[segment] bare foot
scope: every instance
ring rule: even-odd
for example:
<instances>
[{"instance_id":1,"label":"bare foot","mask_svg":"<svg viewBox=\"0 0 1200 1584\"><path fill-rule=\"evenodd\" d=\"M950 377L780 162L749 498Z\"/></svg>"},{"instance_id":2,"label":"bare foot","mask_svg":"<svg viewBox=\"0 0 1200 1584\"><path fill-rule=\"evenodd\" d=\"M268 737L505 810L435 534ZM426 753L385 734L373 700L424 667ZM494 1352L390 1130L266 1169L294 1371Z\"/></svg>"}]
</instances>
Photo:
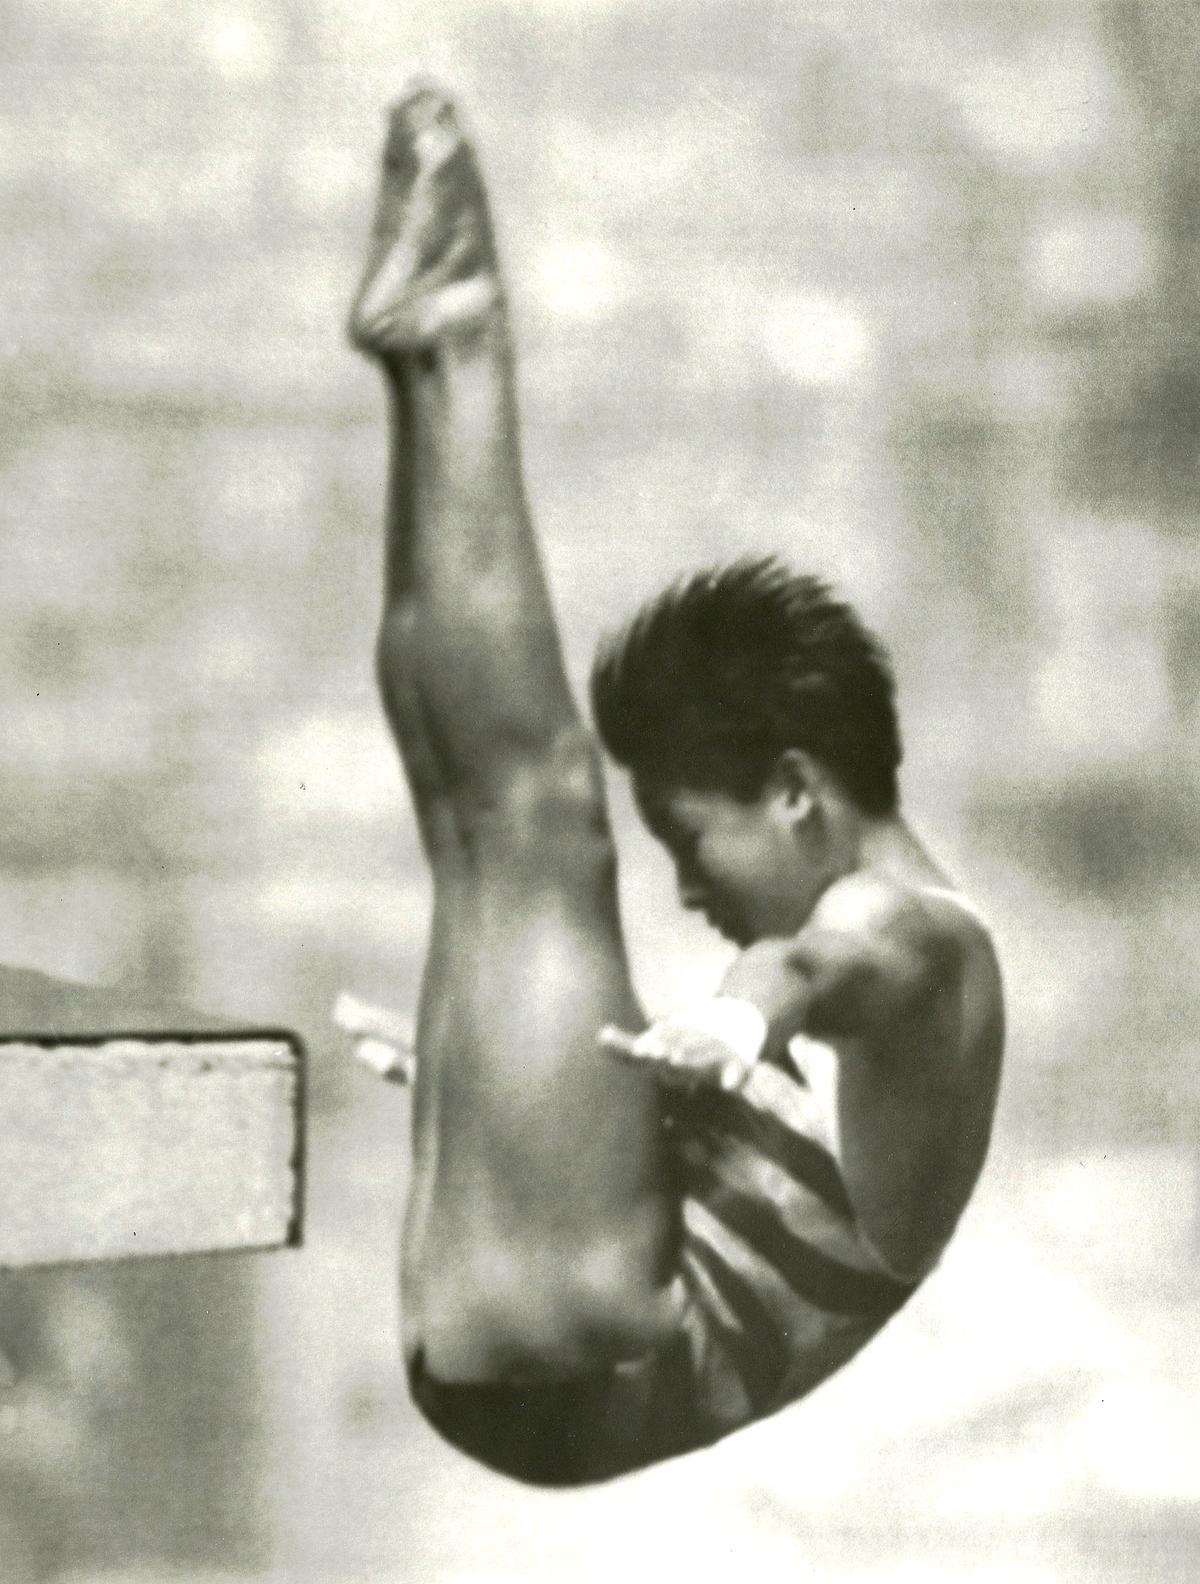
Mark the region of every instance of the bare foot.
<instances>
[{"instance_id":1,"label":"bare foot","mask_svg":"<svg viewBox=\"0 0 1200 1584\"><path fill-rule=\"evenodd\" d=\"M349 327L350 340L366 354L386 359L428 348L441 337L477 331L502 299L484 187L474 155L459 127L452 104L437 88L424 84L412 84L392 109L368 262L351 311Z\"/></svg>"}]
</instances>

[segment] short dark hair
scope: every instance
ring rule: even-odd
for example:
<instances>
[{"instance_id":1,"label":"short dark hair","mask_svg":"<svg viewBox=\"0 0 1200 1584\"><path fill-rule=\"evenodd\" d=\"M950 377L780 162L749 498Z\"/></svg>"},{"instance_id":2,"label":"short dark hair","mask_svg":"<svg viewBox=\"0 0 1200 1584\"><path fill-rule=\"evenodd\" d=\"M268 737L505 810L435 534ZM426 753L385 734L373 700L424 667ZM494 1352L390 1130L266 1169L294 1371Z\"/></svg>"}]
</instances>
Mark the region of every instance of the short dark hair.
<instances>
[{"instance_id":1,"label":"short dark hair","mask_svg":"<svg viewBox=\"0 0 1200 1584\"><path fill-rule=\"evenodd\" d=\"M742 561L685 577L644 607L621 632L603 642L593 667L590 690L597 729L610 755L634 774L670 786L722 791L745 802L759 796L783 751L798 747L822 762L857 806L870 815L892 814L898 805L897 773L902 753L891 669L883 648L853 611L816 578L795 574L773 557Z\"/></svg>"}]
</instances>

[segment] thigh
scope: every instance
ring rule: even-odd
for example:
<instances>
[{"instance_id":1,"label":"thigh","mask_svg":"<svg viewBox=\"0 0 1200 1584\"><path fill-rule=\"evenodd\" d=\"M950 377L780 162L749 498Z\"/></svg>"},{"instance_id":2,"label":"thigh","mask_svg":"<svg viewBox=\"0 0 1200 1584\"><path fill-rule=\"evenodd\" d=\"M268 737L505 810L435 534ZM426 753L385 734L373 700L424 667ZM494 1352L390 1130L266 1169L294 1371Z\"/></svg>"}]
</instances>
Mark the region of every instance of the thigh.
<instances>
[{"instance_id":1,"label":"thigh","mask_svg":"<svg viewBox=\"0 0 1200 1584\"><path fill-rule=\"evenodd\" d=\"M418 1176L406 1232L406 1342L420 1342L441 1379L502 1378L514 1368L555 1372L593 1354L595 1337L640 1337L659 1323L660 1279L671 1256L677 1218L666 1172L657 1089L649 1076L598 1047L598 1032L607 1023L640 1024L618 918L614 858L591 766L580 762L578 775L547 782L534 773L519 792L473 806L469 823L460 808L461 864L439 870L433 946L420 1019L416 1157Z\"/></svg>"},{"instance_id":2,"label":"thigh","mask_svg":"<svg viewBox=\"0 0 1200 1584\"><path fill-rule=\"evenodd\" d=\"M557 1146L538 1153L537 1173L507 1177L490 1208L519 1222L549 1198L586 1202L597 1178L611 1179L615 1164L639 1153L630 1127L644 1126L645 1107L625 1105L622 1090L643 1080L599 1048L596 1034L607 1022L639 1027L642 1020L630 978L611 882L557 871L532 876L520 866L501 866L470 875L461 863L434 865L434 907L417 1020L417 1070L413 1096L412 1165L404 1235L405 1285L410 1298L417 1295L436 1194L441 1202L443 1230L451 1226L457 1213L472 1214L479 1156L520 1149L533 1125Z\"/></svg>"},{"instance_id":3,"label":"thigh","mask_svg":"<svg viewBox=\"0 0 1200 1584\"><path fill-rule=\"evenodd\" d=\"M512 871L478 880L470 903L455 910L456 939L447 940L439 964L440 1015L429 1006L429 1031L452 1046L443 1094L455 1088L454 1071L464 1079L464 1093L474 1089L472 1074L495 1103L477 1120L499 1152L505 1150L507 1133L518 1148L536 1130L556 1146L537 1151L537 1174L504 1184L508 1210L520 1220L551 1198L565 1211L609 1189L614 1175L640 1152L631 1131L647 1125L646 1107L631 1100L643 1077L616 1061L596 1043L599 1030L608 1022L640 1027L642 1018L631 981L614 897L604 884L590 885L578 876L550 875L533 880ZM444 1111L440 1147L446 1168L455 1166L455 1147Z\"/></svg>"},{"instance_id":4,"label":"thigh","mask_svg":"<svg viewBox=\"0 0 1200 1584\"><path fill-rule=\"evenodd\" d=\"M434 904L417 1011L415 1049L417 1059L412 1094L411 1154L401 1249L401 1280L404 1302L404 1327L407 1340L422 1306L422 1274L432 1200L437 1179L441 1125L441 1093L446 1080L446 1067L472 1039L468 996L463 992L471 977L470 966L473 956L471 890L463 884L460 864L443 859L433 864Z\"/></svg>"},{"instance_id":5,"label":"thigh","mask_svg":"<svg viewBox=\"0 0 1200 1584\"><path fill-rule=\"evenodd\" d=\"M576 1343L562 1343L564 1322L583 1290L612 1291L625 1281L630 1257L642 1267L659 1264L660 1221L661 1141L656 1093L647 1094L645 1075L613 1060L596 1042L604 1022L637 1020L637 1010L614 918L584 919L557 894L484 883L467 907L459 897L444 953L435 954L421 1019L426 1044L419 1050L412 1180L402 1259L406 1352L424 1340L452 1379L504 1373L515 1356L570 1368Z\"/></svg>"}]
</instances>

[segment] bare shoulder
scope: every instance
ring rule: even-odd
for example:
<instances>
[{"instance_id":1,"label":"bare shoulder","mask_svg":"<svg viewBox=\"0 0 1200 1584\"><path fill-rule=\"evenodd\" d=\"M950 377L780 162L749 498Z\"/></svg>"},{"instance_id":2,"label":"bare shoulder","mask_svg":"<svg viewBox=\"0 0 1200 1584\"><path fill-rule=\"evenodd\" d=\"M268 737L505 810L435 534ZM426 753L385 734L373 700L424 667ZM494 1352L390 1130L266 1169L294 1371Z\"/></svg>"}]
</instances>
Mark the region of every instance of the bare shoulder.
<instances>
[{"instance_id":1,"label":"bare shoulder","mask_svg":"<svg viewBox=\"0 0 1200 1584\"><path fill-rule=\"evenodd\" d=\"M899 882L890 877L867 871L846 876L827 889L795 943L795 949L807 959L825 964L829 983L842 991L828 1000L828 1009L838 1025L851 1013L882 1030L895 1030L897 1018L927 1022L956 1004L969 987L970 1022L986 1021L1000 997L1000 975L990 935L976 910L956 893L931 884Z\"/></svg>"},{"instance_id":2,"label":"bare shoulder","mask_svg":"<svg viewBox=\"0 0 1200 1584\"><path fill-rule=\"evenodd\" d=\"M823 894L805 928L815 932L830 932L901 947L942 958L962 953L992 952L991 936L981 916L967 898L948 888L904 883L871 871L859 871L839 879Z\"/></svg>"},{"instance_id":3,"label":"bare shoulder","mask_svg":"<svg viewBox=\"0 0 1200 1584\"><path fill-rule=\"evenodd\" d=\"M867 872L855 872L830 885L796 936L761 940L741 954L723 980L723 994L753 1001L784 1033L859 1038L864 1047L903 1064L908 1050L916 1069L956 1060L975 1045L975 1033L999 1018L1000 978L988 933L976 914L953 895Z\"/></svg>"}]
</instances>

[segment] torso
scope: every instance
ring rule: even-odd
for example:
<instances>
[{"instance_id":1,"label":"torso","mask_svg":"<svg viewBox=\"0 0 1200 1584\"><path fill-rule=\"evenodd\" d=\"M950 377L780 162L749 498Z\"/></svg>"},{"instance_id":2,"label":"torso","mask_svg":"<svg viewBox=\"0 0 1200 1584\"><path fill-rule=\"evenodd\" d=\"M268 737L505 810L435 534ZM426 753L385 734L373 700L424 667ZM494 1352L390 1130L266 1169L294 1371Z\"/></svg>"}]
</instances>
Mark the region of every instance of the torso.
<instances>
[{"instance_id":1,"label":"torso","mask_svg":"<svg viewBox=\"0 0 1200 1584\"><path fill-rule=\"evenodd\" d=\"M933 1016L894 1031L887 1062L875 1061L860 1041L799 1035L758 1064L738 1094L709 1090L673 1099L671 1135L683 1178L685 1238L683 1267L695 1366L706 1413L729 1425L770 1412L815 1386L864 1346L936 1263L982 1169L997 1085L1001 1036L998 974L988 935L978 918L956 894L923 886L916 905L930 908L958 968Z\"/></svg>"}]
</instances>

